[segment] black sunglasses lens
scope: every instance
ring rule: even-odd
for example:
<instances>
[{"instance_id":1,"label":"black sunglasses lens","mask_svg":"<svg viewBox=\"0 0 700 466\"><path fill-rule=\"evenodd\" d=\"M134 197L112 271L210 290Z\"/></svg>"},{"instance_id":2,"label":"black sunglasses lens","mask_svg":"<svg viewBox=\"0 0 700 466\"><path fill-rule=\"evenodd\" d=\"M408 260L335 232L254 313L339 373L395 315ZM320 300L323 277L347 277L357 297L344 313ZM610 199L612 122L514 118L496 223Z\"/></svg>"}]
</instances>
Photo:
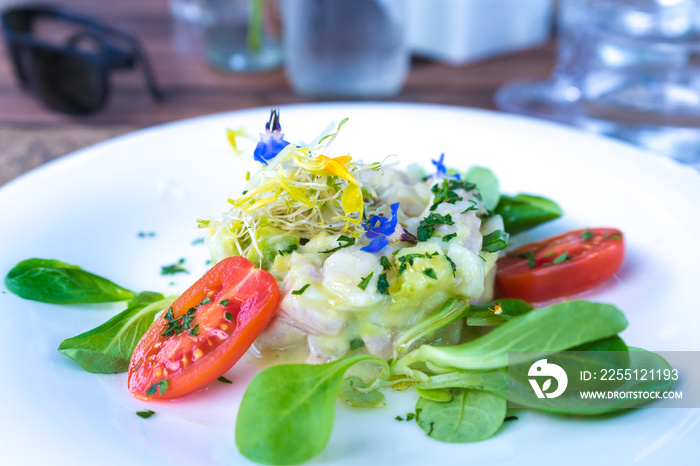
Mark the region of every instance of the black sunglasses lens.
<instances>
[{"instance_id":1,"label":"black sunglasses lens","mask_svg":"<svg viewBox=\"0 0 700 466\"><path fill-rule=\"evenodd\" d=\"M83 114L95 111L104 103L107 95L107 79L105 73L87 58L78 53L67 52L46 47L24 45L19 52L19 58L33 89L45 103L52 109L66 113L75 114Z\"/></svg>"}]
</instances>

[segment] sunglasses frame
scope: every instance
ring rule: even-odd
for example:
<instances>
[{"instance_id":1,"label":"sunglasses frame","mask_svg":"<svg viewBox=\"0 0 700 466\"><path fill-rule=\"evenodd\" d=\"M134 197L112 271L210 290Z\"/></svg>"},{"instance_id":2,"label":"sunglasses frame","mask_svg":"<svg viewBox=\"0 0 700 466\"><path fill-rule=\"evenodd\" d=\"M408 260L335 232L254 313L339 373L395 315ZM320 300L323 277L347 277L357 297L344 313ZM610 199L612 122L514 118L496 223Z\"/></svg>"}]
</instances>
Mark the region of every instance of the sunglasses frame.
<instances>
[{"instance_id":1,"label":"sunglasses frame","mask_svg":"<svg viewBox=\"0 0 700 466\"><path fill-rule=\"evenodd\" d=\"M64 109L55 109L67 113L81 114L94 112L103 107L111 91L108 78L111 71L134 68L138 64L142 69L147 89L154 100L158 101L163 100L164 95L157 83L149 61L138 40L130 34L91 17L54 5L33 4L32 5L9 8L0 13L0 21L10 55L12 59L18 81L22 87L28 89L32 88L32 80L24 66L20 57L22 47L45 50L74 57L87 62L103 81L103 95L94 107L85 111L72 111ZM34 23L40 18L47 18L79 26L83 29L70 38L66 44L58 45L38 38L33 32ZM89 51L76 48L77 43L87 39L99 46L99 51Z\"/></svg>"}]
</instances>

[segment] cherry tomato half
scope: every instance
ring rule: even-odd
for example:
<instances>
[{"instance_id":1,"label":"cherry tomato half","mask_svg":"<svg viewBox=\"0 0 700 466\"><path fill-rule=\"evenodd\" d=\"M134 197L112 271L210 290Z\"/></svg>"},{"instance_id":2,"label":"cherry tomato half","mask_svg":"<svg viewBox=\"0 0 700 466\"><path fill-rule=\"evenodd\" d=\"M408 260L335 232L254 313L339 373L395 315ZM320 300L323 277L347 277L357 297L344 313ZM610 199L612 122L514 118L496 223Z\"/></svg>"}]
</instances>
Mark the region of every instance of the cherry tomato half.
<instances>
[{"instance_id":1,"label":"cherry tomato half","mask_svg":"<svg viewBox=\"0 0 700 466\"><path fill-rule=\"evenodd\" d=\"M624 241L622 233L618 229L606 228L595 228L570 231L561 235L523 246L507 253L505 257L498 260L496 281L498 289L505 297L518 298L531 302L544 302L580 293L601 284L610 278L621 266L624 256Z\"/></svg>"},{"instance_id":2,"label":"cherry tomato half","mask_svg":"<svg viewBox=\"0 0 700 466\"><path fill-rule=\"evenodd\" d=\"M238 361L273 317L279 303L279 288L273 276L264 270L254 268L253 263L242 257L230 257L219 262L175 301L152 325L136 346L129 365L128 388L134 396L144 399L165 399L179 397L205 386L222 375Z\"/></svg>"}]
</instances>

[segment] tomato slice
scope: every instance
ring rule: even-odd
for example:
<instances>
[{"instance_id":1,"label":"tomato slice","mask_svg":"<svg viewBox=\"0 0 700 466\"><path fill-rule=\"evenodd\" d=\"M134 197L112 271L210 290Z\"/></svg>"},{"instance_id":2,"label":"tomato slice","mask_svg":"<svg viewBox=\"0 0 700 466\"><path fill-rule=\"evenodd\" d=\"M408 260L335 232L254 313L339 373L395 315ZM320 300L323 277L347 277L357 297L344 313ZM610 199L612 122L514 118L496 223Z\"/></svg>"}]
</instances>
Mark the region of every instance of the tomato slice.
<instances>
[{"instance_id":1,"label":"tomato slice","mask_svg":"<svg viewBox=\"0 0 700 466\"><path fill-rule=\"evenodd\" d=\"M264 270L256 269L251 262L242 257L230 257L219 262L176 300L171 307L158 317L136 346L130 362L128 378L128 388L133 395L142 399L168 399L183 396L206 385L221 376L238 361L273 317L279 303L279 288L273 276Z\"/></svg>"},{"instance_id":2,"label":"tomato slice","mask_svg":"<svg viewBox=\"0 0 700 466\"><path fill-rule=\"evenodd\" d=\"M531 302L540 303L584 292L608 280L621 266L624 256L624 236L619 230L610 228L595 228L570 231L561 235L523 246L507 253L505 257L498 260L496 283L499 290L505 297L518 298Z\"/></svg>"}]
</instances>

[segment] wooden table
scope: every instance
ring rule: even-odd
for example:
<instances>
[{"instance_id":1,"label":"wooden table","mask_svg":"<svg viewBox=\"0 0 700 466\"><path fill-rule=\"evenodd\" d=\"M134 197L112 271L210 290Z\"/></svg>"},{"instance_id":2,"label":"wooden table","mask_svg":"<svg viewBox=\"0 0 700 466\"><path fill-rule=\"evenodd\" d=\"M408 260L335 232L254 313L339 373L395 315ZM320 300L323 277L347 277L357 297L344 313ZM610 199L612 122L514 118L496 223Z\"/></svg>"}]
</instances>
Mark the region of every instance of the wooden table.
<instances>
[{"instance_id":1,"label":"wooden table","mask_svg":"<svg viewBox=\"0 0 700 466\"><path fill-rule=\"evenodd\" d=\"M121 0L114 2L86 0L53 0L58 4L69 6L102 19L134 34L141 40L150 58L158 79L168 96L163 103L153 102L146 92L141 74L138 70L115 73L112 80L112 94L107 106L98 114L80 118L68 116L48 110L35 98L19 89L4 44L0 45L0 185L41 164L79 148L135 129L166 122L205 114L261 106L272 106L309 101L291 90L281 69L263 73L230 73L211 68L200 56L178 53L173 44L173 25L168 9L168 0ZM553 49L550 45L463 66L457 66L415 59L404 90L391 101L422 102L494 109L493 94L502 83L521 77L545 78L553 65Z\"/></svg>"}]
</instances>

